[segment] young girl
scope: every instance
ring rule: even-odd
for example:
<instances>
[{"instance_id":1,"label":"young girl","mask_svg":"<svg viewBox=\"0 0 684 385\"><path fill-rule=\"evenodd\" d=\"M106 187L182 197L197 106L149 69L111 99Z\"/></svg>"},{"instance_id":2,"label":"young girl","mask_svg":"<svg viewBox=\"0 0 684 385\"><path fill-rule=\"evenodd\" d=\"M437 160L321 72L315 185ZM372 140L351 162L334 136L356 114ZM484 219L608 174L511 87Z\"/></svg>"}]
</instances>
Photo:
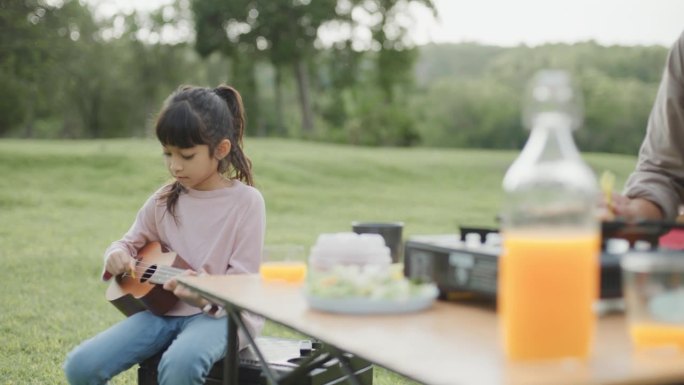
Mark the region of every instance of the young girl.
<instances>
[{"instance_id":1,"label":"young girl","mask_svg":"<svg viewBox=\"0 0 684 385\"><path fill-rule=\"evenodd\" d=\"M197 272L201 271L210 274L231 274L256 273L259 267L265 228L265 206L262 196L252 185L251 163L241 149L244 126L242 99L236 89L223 85L213 89L183 86L168 97L156 121L156 135L162 146L166 166L174 180L154 193L140 209L132 226L121 240L113 242L105 252L104 281L123 273L134 274L136 253L147 243L157 241L165 248L175 252ZM138 312L81 344L68 354L64 367L67 379L72 384L103 384L117 374L165 349L158 368L159 384L202 384L210 368L225 355L227 334L225 318L218 318L202 311L210 308L207 301L180 289L173 279L164 285L165 289L174 291L182 300L161 317L147 311ZM245 314L244 321L255 335L260 331L264 320Z\"/></svg>"}]
</instances>

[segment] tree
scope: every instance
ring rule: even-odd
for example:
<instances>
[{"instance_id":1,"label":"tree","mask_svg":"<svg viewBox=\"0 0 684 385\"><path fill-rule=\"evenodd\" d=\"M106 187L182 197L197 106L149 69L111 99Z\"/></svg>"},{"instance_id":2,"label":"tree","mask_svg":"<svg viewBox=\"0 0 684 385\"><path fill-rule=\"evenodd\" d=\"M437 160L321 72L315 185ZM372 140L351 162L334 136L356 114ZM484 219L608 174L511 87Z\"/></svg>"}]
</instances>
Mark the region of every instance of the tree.
<instances>
[{"instance_id":1,"label":"tree","mask_svg":"<svg viewBox=\"0 0 684 385\"><path fill-rule=\"evenodd\" d=\"M367 26L370 30L372 38L370 44L371 48L375 53L376 67L376 80L378 85L383 92L387 103L393 102L396 92L395 88L402 85L411 84L413 80L413 67L417 57L417 52L414 45L407 35L412 23L406 20L410 12L410 7L421 5L432 11L434 16L438 16L432 0L355 0L352 14L363 15L363 19L374 20L378 21ZM355 19L354 23L365 23Z\"/></svg>"},{"instance_id":2,"label":"tree","mask_svg":"<svg viewBox=\"0 0 684 385\"><path fill-rule=\"evenodd\" d=\"M425 144L432 146L491 148L520 148L529 134L522 128L520 120L520 111L516 92L508 85L491 78L476 78L474 79L455 79L441 80L430 88L416 103L416 113L422 123L419 129Z\"/></svg>"},{"instance_id":3,"label":"tree","mask_svg":"<svg viewBox=\"0 0 684 385\"><path fill-rule=\"evenodd\" d=\"M585 117L583 127L576 133L578 146L585 151L596 151L631 154L637 153L646 131L647 120L656 95L658 83L644 83L635 78L615 78L595 70L585 72L581 79L585 102Z\"/></svg>"},{"instance_id":4,"label":"tree","mask_svg":"<svg viewBox=\"0 0 684 385\"><path fill-rule=\"evenodd\" d=\"M43 102L47 101L53 88L40 86L41 81L47 81L51 66L58 60L59 47L64 43L64 35L51 33L59 22L60 9L37 0L16 1L8 0L0 0L0 84L3 90L3 96L0 100L0 135L20 125L24 126L24 135L28 137L33 136L33 124Z\"/></svg>"},{"instance_id":5,"label":"tree","mask_svg":"<svg viewBox=\"0 0 684 385\"><path fill-rule=\"evenodd\" d=\"M125 61L121 64L128 68L128 78L132 80L131 88L137 99L138 109L141 114L138 122L143 122L145 117L157 112L161 102L172 90L182 84L194 84L200 81L202 66L189 41L189 37L180 36L170 41L164 41L162 37L166 29L174 29L178 35L179 25L184 22L190 17L189 10L176 1L174 4L165 6L148 14L140 14L136 12L126 15L117 16L124 20L125 30L118 42L121 47L121 52L125 53ZM145 135L147 130L144 124L137 124L138 129L131 132L137 135ZM146 37L139 36L143 30Z\"/></svg>"},{"instance_id":6,"label":"tree","mask_svg":"<svg viewBox=\"0 0 684 385\"><path fill-rule=\"evenodd\" d=\"M222 1L218 0L191 0L191 6L195 27L195 49L204 59L214 52L218 52L231 60L232 85L239 90L242 95L248 119L254 122L257 130L261 131L257 83L255 77L255 64L260 58L259 52L256 48L255 41L243 37L243 33L251 31L250 25L241 21L249 17L249 0Z\"/></svg>"},{"instance_id":7,"label":"tree","mask_svg":"<svg viewBox=\"0 0 684 385\"><path fill-rule=\"evenodd\" d=\"M322 0L307 2L308 1L278 1L264 2L260 12L263 17L258 29L259 37L265 40L269 57L276 69L276 92L278 104L282 105L281 86L281 70L288 66L293 68L297 86L300 107L302 118L302 129L306 134L311 134L313 130L313 114L310 94L309 63L315 51L314 43L318 36L319 27L326 22L341 17L335 12L337 0Z\"/></svg>"},{"instance_id":8,"label":"tree","mask_svg":"<svg viewBox=\"0 0 684 385\"><path fill-rule=\"evenodd\" d=\"M311 133L313 129L313 113L311 104L308 62L314 53L314 42L318 35L318 29L324 22L338 17L335 11L336 0L319 0L315 1L295 0L280 0L257 2L247 0L226 2L218 0L194 0L193 7L197 29L197 50L204 55L220 49L238 63L235 67L241 69L243 76L249 72L249 68L243 68L239 63L247 56L253 59L265 57L275 66L275 90L278 115L282 115L282 69L288 66L292 68L296 79L302 120L302 130L306 133ZM248 66L253 66L251 59Z\"/></svg>"},{"instance_id":9,"label":"tree","mask_svg":"<svg viewBox=\"0 0 684 385\"><path fill-rule=\"evenodd\" d=\"M342 110L347 112L344 126L350 142L377 145L389 145L410 146L421 142L416 116L410 109L409 103L414 79L413 69L418 52L409 37L408 32L413 24L410 17L411 7L420 6L428 7L436 17L436 11L431 0L357 0L349 2L351 18L348 23L348 29L352 31L366 30L370 38L364 42L356 41L353 32L350 37L351 43L335 46L335 56L348 60L342 62L350 64L350 68L357 72L354 76L347 76L343 71L342 76L333 77L336 82L349 85L340 93L339 103L344 106ZM354 55L344 54L345 49L359 49L365 42L366 58L359 58ZM374 87L369 88L367 84L361 84L369 78ZM370 63L370 71L366 70L363 65ZM333 107L329 111L341 110ZM355 84L348 80L360 82Z\"/></svg>"}]
</instances>

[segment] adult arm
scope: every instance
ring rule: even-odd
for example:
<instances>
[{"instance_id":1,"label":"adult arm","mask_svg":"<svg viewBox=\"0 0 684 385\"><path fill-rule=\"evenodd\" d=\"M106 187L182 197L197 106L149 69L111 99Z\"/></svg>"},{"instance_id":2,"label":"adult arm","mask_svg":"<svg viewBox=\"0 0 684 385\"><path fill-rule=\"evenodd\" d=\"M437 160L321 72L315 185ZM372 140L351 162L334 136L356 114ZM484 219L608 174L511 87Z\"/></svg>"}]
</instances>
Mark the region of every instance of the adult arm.
<instances>
[{"instance_id":1,"label":"adult arm","mask_svg":"<svg viewBox=\"0 0 684 385\"><path fill-rule=\"evenodd\" d=\"M638 162L635 170L628 179L623 194L630 200L620 204L616 204L615 209L617 215L630 219L661 219L674 220L678 213L678 207L684 197L684 32L669 51L666 64L653 108L649 117L646 136L640 148Z\"/></svg>"}]
</instances>

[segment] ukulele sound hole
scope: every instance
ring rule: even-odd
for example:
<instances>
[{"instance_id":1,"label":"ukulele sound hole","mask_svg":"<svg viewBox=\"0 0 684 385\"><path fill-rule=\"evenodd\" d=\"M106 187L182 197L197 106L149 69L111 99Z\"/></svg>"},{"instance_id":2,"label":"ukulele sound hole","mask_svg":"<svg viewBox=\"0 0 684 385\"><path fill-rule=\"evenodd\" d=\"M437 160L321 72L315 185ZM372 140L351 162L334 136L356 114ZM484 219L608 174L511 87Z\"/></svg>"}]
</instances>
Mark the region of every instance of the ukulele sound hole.
<instances>
[{"instance_id":1,"label":"ukulele sound hole","mask_svg":"<svg viewBox=\"0 0 684 385\"><path fill-rule=\"evenodd\" d=\"M157 265L152 265L148 267L142 275L140 281L143 283L148 281L154 274L157 269Z\"/></svg>"}]
</instances>

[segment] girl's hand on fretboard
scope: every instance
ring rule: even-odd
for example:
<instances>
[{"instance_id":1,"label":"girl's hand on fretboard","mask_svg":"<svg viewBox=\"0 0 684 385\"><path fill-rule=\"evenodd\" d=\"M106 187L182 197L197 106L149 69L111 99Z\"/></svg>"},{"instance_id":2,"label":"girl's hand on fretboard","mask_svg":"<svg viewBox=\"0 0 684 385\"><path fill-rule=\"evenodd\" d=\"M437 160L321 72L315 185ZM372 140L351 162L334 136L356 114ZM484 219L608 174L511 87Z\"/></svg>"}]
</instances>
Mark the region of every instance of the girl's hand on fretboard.
<instances>
[{"instance_id":1,"label":"girl's hand on fretboard","mask_svg":"<svg viewBox=\"0 0 684 385\"><path fill-rule=\"evenodd\" d=\"M198 294L192 291L181 285L178 285L178 281L174 278L170 278L165 284L164 282L163 288L167 290L172 291L178 298L191 305L201 308L205 307L209 302ZM180 276L191 276L206 275L207 273L205 270L201 269L199 273L191 270L187 270L183 272Z\"/></svg>"}]
</instances>

